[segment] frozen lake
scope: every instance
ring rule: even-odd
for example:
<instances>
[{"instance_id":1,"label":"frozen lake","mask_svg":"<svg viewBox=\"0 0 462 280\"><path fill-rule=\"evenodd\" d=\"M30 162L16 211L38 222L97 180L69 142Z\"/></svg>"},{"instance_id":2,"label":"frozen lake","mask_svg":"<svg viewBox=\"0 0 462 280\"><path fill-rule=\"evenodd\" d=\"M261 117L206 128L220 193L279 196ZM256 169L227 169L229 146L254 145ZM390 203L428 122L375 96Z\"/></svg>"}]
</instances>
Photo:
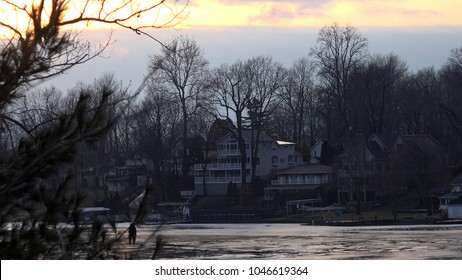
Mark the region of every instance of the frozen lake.
<instances>
[{"instance_id":1,"label":"frozen lake","mask_svg":"<svg viewBox=\"0 0 462 280\"><path fill-rule=\"evenodd\" d=\"M158 233L162 235L166 243L159 256L162 259L296 259L397 259L404 260L427 259L462 259L462 225L385 226L354 227L309 226L296 224L177 224L175 225L163 225ZM152 235L157 226L139 226L137 245L125 245L123 251L130 252L132 258L143 259L149 259L152 253L154 241Z\"/></svg>"}]
</instances>

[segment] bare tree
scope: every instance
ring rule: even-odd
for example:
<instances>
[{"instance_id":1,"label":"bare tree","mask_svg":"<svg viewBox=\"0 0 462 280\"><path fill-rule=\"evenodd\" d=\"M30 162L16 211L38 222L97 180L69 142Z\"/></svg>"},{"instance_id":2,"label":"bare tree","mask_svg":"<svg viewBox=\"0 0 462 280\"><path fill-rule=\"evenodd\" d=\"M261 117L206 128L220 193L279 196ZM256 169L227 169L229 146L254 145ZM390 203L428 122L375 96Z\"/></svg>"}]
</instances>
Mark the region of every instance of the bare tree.
<instances>
[{"instance_id":1,"label":"bare tree","mask_svg":"<svg viewBox=\"0 0 462 280\"><path fill-rule=\"evenodd\" d=\"M284 136L301 146L305 146L305 141L309 139L309 144L313 146L316 136L316 131L319 125L317 110L317 98L315 93L314 80L314 66L312 62L304 57L296 61L288 71L286 78L284 80L282 90L280 97L281 101L276 118L280 118L287 119L287 123L284 125L291 135Z\"/></svg>"},{"instance_id":2,"label":"bare tree","mask_svg":"<svg viewBox=\"0 0 462 280\"><path fill-rule=\"evenodd\" d=\"M430 128L434 122L438 119L435 101L441 92L439 78L437 72L432 68L425 68L415 73L405 76L400 89L400 109L396 111L399 112L402 120L401 127L402 132L408 134L426 134L430 133ZM440 126L441 124L436 123L435 126Z\"/></svg>"},{"instance_id":3,"label":"bare tree","mask_svg":"<svg viewBox=\"0 0 462 280\"><path fill-rule=\"evenodd\" d=\"M317 41L318 45L312 48L310 53L316 60L318 68L318 74L322 79L328 89L328 98L332 100L333 109L338 113L343 123L338 136L343 135L351 125L351 121L349 117L350 109L347 105L348 95L350 91L350 78L352 71L367 57L367 39L361 36L358 30L351 26L343 26L336 24L323 27L319 32Z\"/></svg>"},{"instance_id":4,"label":"bare tree","mask_svg":"<svg viewBox=\"0 0 462 280\"><path fill-rule=\"evenodd\" d=\"M135 141L139 152L148 156L151 160L154 166L152 175L158 188L159 194L159 198L162 202L167 200L166 182L164 174L176 172L176 161L173 153L181 134L181 117L178 113L180 106L174 97L169 94L168 88L163 81L156 80L151 76L146 89L146 97L136 109L132 117L135 119L136 127L131 139Z\"/></svg>"},{"instance_id":5,"label":"bare tree","mask_svg":"<svg viewBox=\"0 0 462 280\"><path fill-rule=\"evenodd\" d=\"M280 64L275 62L269 57L255 57L246 62L248 66L249 70L252 92L250 98L247 103L247 115L246 120L252 132L250 142L251 140L251 179L254 183L256 176L256 172L257 160L259 149L260 136L269 123L270 117L277 107L279 103L279 95L286 72Z\"/></svg>"},{"instance_id":6,"label":"bare tree","mask_svg":"<svg viewBox=\"0 0 462 280\"><path fill-rule=\"evenodd\" d=\"M247 157L246 147L244 137L245 120L247 108L252 95L252 84L250 75L248 65L242 61L238 61L230 66L225 64L213 72L211 91L214 93L213 98L213 102L216 107L216 115L225 120L234 120L235 126L231 131L235 136L240 153L241 175L241 182L243 186L247 183L247 171L246 167Z\"/></svg>"},{"instance_id":7,"label":"bare tree","mask_svg":"<svg viewBox=\"0 0 462 280\"><path fill-rule=\"evenodd\" d=\"M462 155L462 145L460 144L462 141L462 115L460 111L462 104L462 47L460 47L452 50L450 56L445 64L440 70L439 74L441 81L442 91L441 98L437 100L437 105L446 116L449 126L446 133L446 137L451 150L455 151L458 155Z\"/></svg>"},{"instance_id":8,"label":"bare tree","mask_svg":"<svg viewBox=\"0 0 462 280\"><path fill-rule=\"evenodd\" d=\"M177 99L181 106L181 110L183 127L182 137L183 151L183 164L182 168L184 177L187 173L188 151L189 123L191 118L197 111L202 106L208 85L208 62L203 56L202 51L195 41L186 37L180 37L175 39L166 46L162 48L161 54L152 56L150 64L150 70L153 76L164 80L168 86L168 92Z\"/></svg>"},{"instance_id":9,"label":"bare tree","mask_svg":"<svg viewBox=\"0 0 462 280\"><path fill-rule=\"evenodd\" d=\"M8 38L2 41L2 51L0 63L1 74L0 83L0 110L6 105L6 101L19 95L18 89L31 83L43 80L62 73L76 65L84 63L102 53L110 43L110 38L93 50L90 44L79 39L80 33L72 30L63 31L64 27L72 27L80 23L88 24L97 23L117 26L141 33L146 28L161 28L174 25L184 19L183 14L184 6L175 1L160 0L156 1L97 1L87 0L76 3L66 0L52 0L30 1L30 5L20 5L13 1L1 0L3 16L0 21L0 28Z\"/></svg>"},{"instance_id":10,"label":"bare tree","mask_svg":"<svg viewBox=\"0 0 462 280\"><path fill-rule=\"evenodd\" d=\"M351 101L363 105L359 110L364 112L359 112L361 118L364 118L367 127L357 129L362 132L379 133L386 131L391 132L398 129L397 111L399 107L401 98L398 93L400 85L407 74L407 68L406 63L401 60L396 55L390 54L385 56L379 55L372 56L363 66L356 69L353 81L355 84L352 88L355 93Z\"/></svg>"}]
</instances>

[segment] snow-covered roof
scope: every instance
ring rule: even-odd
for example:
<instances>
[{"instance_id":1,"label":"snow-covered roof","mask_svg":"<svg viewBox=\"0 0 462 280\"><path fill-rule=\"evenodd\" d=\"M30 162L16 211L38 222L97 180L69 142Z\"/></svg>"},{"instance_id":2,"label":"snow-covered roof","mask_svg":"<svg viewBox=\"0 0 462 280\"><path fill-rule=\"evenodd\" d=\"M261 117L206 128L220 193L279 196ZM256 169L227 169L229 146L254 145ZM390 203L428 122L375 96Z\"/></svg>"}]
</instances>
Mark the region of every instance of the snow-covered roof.
<instances>
[{"instance_id":1,"label":"snow-covered roof","mask_svg":"<svg viewBox=\"0 0 462 280\"><path fill-rule=\"evenodd\" d=\"M282 145L294 145L296 144L292 142L282 141L277 141L276 140L277 144Z\"/></svg>"}]
</instances>

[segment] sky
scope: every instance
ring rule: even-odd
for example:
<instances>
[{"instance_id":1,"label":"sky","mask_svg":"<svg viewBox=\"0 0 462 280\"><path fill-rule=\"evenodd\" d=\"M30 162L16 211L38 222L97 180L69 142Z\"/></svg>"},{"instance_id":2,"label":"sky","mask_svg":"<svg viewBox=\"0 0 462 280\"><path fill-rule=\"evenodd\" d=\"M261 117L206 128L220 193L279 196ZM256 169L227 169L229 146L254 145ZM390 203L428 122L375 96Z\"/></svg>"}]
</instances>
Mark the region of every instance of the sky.
<instances>
[{"instance_id":1,"label":"sky","mask_svg":"<svg viewBox=\"0 0 462 280\"><path fill-rule=\"evenodd\" d=\"M394 53L406 62L410 70L415 72L426 67L433 67L437 69L446 62L451 50L462 46L462 1L458 0L311 0L276 0L268 1L246 0L206 0L198 1L190 0L186 9L187 17L183 22L174 28L144 30L162 42L170 41L177 36L187 36L194 39L202 49L205 58L209 60L211 67L216 67L224 63L230 64L242 60L261 55L270 56L289 68L296 59L308 56L311 47L315 46L318 32L324 26L336 23L343 25L347 24L356 27L361 34L368 39L370 54L383 54ZM65 74L48 81L45 85L53 85L64 90L80 82L90 83L103 74L111 73L126 86L136 89L141 83L147 72L149 57L159 53L160 45L149 37L122 30L113 30L112 38L113 43L104 53L102 57L98 57L87 63L76 67ZM82 34L82 39L95 43L106 39L110 31L100 27L86 29Z\"/></svg>"}]
</instances>

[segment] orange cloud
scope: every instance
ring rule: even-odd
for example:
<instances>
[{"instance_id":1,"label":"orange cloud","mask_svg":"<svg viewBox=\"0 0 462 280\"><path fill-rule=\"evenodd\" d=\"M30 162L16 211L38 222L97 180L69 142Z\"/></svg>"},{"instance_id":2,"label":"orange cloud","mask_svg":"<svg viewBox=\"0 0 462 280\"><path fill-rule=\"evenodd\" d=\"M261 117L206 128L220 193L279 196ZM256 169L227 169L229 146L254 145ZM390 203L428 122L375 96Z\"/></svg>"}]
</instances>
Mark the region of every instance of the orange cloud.
<instances>
[{"instance_id":1,"label":"orange cloud","mask_svg":"<svg viewBox=\"0 0 462 280\"><path fill-rule=\"evenodd\" d=\"M292 0L277 0L267 1L245 0L204 0L189 6L190 16L182 25L182 27L193 26L228 26L251 25L255 26L310 27L322 26L333 22L348 23L357 26L381 26L385 27L396 26L458 25L462 25L462 17L459 16L462 9L462 2L458 0L442 0L438 1L424 0L378 0L374 1L356 0L316 0L312 1Z\"/></svg>"},{"instance_id":2,"label":"orange cloud","mask_svg":"<svg viewBox=\"0 0 462 280\"><path fill-rule=\"evenodd\" d=\"M360 27L364 26L371 27L405 27L442 25L447 26L462 26L462 18L460 14L462 7L462 0L375 0L371 1L365 0L271 0L267 1L251 0L202 0L198 1L190 0L185 13L189 15L185 21L178 25L179 29L199 26L208 27L245 26L294 27L319 27L336 22L343 24L349 24ZM15 21L19 22L26 19L14 10L4 10L0 2L1 21L16 26ZM170 14L162 12L146 15L137 20L137 24L145 25L149 20L158 19L160 23L163 17ZM91 24L81 23L81 25L72 27L79 29L99 29L114 28L114 25ZM74 9L69 10L68 17L77 16L71 12L82 9L82 0L69 1ZM14 2L21 6L25 3L30 4L31 0L18 0ZM87 12L91 14L97 6L89 8ZM140 3L144 3L149 0L140 0ZM119 1L111 1L107 3L116 3ZM178 3L184 3L187 0L182 0ZM173 4L177 0L171 0ZM121 13L127 12L121 9Z\"/></svg>"}]
</instances>

